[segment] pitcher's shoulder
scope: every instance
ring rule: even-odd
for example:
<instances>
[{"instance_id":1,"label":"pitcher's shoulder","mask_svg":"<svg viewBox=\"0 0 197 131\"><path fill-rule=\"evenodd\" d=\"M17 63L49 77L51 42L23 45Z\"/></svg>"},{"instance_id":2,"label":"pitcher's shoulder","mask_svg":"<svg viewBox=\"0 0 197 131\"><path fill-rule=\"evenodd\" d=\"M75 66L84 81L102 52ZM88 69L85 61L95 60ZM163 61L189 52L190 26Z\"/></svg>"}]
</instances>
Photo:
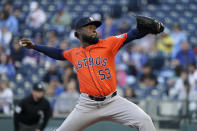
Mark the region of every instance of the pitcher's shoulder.
<instances>
[{"instance_id":1,"label":"pitcher's shoulder","mask_svg":"<svg viewBox=\"0 0 197 131\"><path fill-rule=\"evenodd\" d=\"M115 36L111 36L109 37L108 37L104 39L99 39L99 43L109 42L115 40L117 38Z\"/></svg>"}]
</instances>

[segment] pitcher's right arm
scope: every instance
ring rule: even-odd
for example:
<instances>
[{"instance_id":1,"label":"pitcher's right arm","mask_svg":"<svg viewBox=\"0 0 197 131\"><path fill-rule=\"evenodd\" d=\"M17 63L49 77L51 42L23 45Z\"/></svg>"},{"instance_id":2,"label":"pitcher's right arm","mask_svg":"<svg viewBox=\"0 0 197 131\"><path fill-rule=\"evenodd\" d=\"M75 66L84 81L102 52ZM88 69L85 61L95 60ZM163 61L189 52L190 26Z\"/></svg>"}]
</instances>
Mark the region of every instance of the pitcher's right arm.
<instances>
[{"instance_id":1,"label":"pitcher's right arm","mask_svg":"<svg viewBox=\"0 0 197 131\"><path fill-rule=\"evenodd\" d=\"M41 52L50 57L57 60L65 60L65 57L63 55L64 50L53 47L46 46L42 45L40 45L33 43L30 39L24 38L20 40L19 41L19 45L20 45L29 49L33 49L37 51Z\"/></svg>"}]
</instances>

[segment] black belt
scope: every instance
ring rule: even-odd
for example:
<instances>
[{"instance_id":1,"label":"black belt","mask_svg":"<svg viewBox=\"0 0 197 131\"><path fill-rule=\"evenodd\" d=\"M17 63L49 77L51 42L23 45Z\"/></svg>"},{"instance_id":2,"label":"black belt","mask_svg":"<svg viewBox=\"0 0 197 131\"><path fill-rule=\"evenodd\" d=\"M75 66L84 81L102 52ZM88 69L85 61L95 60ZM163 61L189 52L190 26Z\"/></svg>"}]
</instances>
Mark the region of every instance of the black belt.
<instances>
[{"instance_id":1,"label":"black belt","mask_svg":"<svg viewBox=\"0 0 197 131\"><path fill-rule=\"evenodd\" d=\"M96 101L103 101L107 98L105 97L97 97L89 95L89 98ZM111 98L117 95L117 91L115 91L111 96Z\"/></svg>"}]
</instances>

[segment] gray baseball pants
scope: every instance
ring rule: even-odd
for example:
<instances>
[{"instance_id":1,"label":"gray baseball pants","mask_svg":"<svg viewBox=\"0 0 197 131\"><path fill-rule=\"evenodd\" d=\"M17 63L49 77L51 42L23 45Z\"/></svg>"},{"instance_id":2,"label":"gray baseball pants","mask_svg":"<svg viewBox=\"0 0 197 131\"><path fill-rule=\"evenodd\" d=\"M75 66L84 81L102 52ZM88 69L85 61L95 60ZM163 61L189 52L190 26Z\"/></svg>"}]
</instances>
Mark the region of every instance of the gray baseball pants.
<instances>
[{"instance_id":1,"label":"gray baseball pants","mask_svg":"<svg viewBox=\"0 0 197 131\"><path fill-rule=\"evenodd\" d=\"M82 93L80 96L79 101L75 108L69 115L65 121L62 124L56 131L81 131L91 125L95 123L103 120L107 120L119 123L126 126L133 128L137 128L140 131L156 131L156 130L150 117L140 108L137 105L118 95L115 96L111 98L110 94L104 101L95 101L90 99L87 94Z\"/></svg>"}]
</instances>

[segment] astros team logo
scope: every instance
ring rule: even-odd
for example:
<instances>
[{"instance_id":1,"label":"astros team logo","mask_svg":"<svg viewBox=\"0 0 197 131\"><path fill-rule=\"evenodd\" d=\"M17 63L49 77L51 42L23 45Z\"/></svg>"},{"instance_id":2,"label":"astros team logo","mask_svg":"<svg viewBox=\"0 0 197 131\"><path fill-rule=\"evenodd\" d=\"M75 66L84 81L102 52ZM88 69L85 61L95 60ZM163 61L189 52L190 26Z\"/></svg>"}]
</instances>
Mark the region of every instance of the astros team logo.
<instances>
[{"instance_id":1,"label":"astros team logo","mask_svg":"<svg viewBox=\"0 0 197 131\"><path fill-rule=\"evenodd\" d=\"M89 17L90 21L94 21L95 20L91 17Z\"/></svg>"},{"instance_id":2,"label":"astros team logo","mask_svg":"<svg viewBox=\"0 0 197 131\"><path fill-rule=\"evenodd\" d=\"M114 37L120 38L123 38L123 34L119 35Z\"/></svg>"}]
</instances>

